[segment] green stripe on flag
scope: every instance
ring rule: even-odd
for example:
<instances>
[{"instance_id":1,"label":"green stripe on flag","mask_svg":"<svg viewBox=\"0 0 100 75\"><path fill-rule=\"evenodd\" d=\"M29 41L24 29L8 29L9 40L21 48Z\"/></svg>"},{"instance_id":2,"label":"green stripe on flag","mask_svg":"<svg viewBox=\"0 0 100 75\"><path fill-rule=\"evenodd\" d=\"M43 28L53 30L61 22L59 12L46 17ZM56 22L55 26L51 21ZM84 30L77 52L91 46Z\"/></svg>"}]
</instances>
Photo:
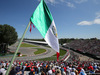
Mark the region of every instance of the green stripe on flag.
<instances>
[{"instance_id":1,"label":"green stripe on flag","mask_svg":"<svg viewBox=\"0 0 100 75\"><path fill-rule=\"evenodd\" d=\"M44 39L45 37L45 36L53 20L53 18L45 2L43 1L45 0L41 0L40 4L38 6L31 17L31 20L32 22L40 32L43 37Z\"/></svg>"}]
</instances>

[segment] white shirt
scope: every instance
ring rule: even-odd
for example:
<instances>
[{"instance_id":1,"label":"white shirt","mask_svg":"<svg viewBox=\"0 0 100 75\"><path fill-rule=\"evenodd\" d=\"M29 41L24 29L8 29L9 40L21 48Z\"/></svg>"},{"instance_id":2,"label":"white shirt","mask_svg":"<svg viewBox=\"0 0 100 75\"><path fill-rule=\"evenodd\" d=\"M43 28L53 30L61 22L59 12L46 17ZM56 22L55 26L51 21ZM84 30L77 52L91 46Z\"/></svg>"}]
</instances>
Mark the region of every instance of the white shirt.
<instances>
[{"instance_id":1,"label":"white shirt","mask_svg":"<svg viewBox=\"0 0 100 75\"><path fill-rule=\"evenodd\" d=\"M4 73L5 71L4 67L3 69L2 67L0 70L1 73Z\"/></svg>"},{"instance_id":2,"label":"white shirt","mask_svg":"<svg viewBox=\"0 0 100 75\"><path fill-rule=\"evenodd\" d=\"M2 63L5 68L6 64L7 63Z\"/></svg>"},{"instance_id":3,"label":"white shirt","mask_svg":"<svg viewBox=\"0 0 100 75\"><path fill-rule=\"evenodd\" d=\"M52 75L52 70L49 70L48 73L50 75Z\"/></svg>"},{"instance_id":4,"label":"white shirt","mask_svg":"<svg viewBox=\"0 0 100 75\"><path fill-rule=\"evenodd\" d=\"M86 75L87 75L85 72L85 71L82 67L81 72L82 72Z\"/></svg>"},{"instance_id":5,"label":"white shirt","mask_svg":"<svg viewBox=\"0 0 100 75\"><path fill-rule=\"evenodd\" d=\"M71 72L71 75L76 75L75 72Z\"/></svg>"}]
</instances>

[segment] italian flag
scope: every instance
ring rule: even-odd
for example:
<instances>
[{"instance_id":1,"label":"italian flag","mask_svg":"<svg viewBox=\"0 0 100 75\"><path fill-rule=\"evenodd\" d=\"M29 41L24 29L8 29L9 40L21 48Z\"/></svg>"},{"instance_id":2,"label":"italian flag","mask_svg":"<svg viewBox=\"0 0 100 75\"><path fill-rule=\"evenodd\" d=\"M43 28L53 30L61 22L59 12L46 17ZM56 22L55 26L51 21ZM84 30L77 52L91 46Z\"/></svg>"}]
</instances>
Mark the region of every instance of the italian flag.
<instances>
[{"instance_id":1,"label":"italian flag","mask_svg":"<svg viewBox=\"0 0 100 75\"><path fill-rule=\"evenodd\" d=\"M52 16L45 2L43 1L45 0L41 0L40 4L38 6L31 17L30 21L31 19L31 21L39 31L43 37L50 47L54 49L57 53L57 62L59 59L58 60L59 56L59 44L57 36L57 32L55 24Z\"/></svg>"}]
</instances>

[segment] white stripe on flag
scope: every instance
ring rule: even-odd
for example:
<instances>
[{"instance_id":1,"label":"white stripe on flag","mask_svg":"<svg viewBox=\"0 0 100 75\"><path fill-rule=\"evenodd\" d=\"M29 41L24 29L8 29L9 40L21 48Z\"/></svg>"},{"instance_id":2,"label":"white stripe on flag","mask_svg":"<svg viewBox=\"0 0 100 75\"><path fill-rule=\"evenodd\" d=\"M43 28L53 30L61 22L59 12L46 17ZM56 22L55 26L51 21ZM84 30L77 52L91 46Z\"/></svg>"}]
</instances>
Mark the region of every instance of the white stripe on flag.
<instances>
[{"instance_id":1,"label":"white stripe on flag","mask_svg":"<svg viewBox=\"0 0 100 75\"><path fill-rule=\"evenodd\" d=\"M53 26L55 28L55 32L57 32L56 30L56 26L55 25L54 20L53 20L48 30L44 39L45 39L45 40L51 48L52 48L56 51L59 52L59 44L58 39L56 35L54 35ZM58 33L56 33L56 34L57 34Z\"/></svg>"}]
</instances>

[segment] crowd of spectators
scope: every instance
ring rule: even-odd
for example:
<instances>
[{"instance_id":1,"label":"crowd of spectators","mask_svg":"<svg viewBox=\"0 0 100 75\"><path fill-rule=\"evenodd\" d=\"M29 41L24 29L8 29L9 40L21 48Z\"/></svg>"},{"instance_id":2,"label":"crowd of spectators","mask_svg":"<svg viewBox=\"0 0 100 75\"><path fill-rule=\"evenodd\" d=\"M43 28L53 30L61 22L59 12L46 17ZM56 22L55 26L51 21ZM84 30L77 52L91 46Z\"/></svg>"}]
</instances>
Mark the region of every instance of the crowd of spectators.
<instances>
[{"instance_id":1,"label":"crowd of spectators","mask_svg":"<svg viewBox=\"0 0 100 75\"><path fill-rule=\"evenodd\" d=\"M89 40L83 39L80 39L72 41L70 43L66 43L66 47L72 48L76 50L78 50L85 53L86 52L91 54L100 56L100 40L95 39Z\"/></svg>"},{"instance_id":2,"label":"crowd of spectators","mask_svg":"<svg viewBox=\"0 0 100 75\"><path fill-rule=\"evenodd\" d=\"M80 61L79 56L79 55L73 53L75 52L70 52L70 56L68 60L67 61L63 61L63 60L56 62L58 61L38 61L28 60L30 61L22 60L17 60L13 62L12 67L9 73L9 75L86 75L90 74L91 75L91 74L96 75L100 75L100 61ZM69 47L83 52L87 52L95 55L100 55L100 48L99 44L100 40L75 40L71 42L67 44L66 43L66 47ZM10 61L0 61L0 75L5 75L6 71L7 71L10 64ZM65 56L67 57L69 54L68 50Z\"/></svg>"},{"instance_id":3,"label":"crowd of spectators","mask_svg":"<svg viewBox=\"0 0 100 75\"><path fill-rule=\"evenodd\" d=\"M9 75L81 75L94 74L98 74L99 72L99 75L100 75L100 66L100 62L91 62L87 61L89 62L83 61L84 62L77 61L71 62L73 61L65 62L61 61L57 62L58 61L24 61L20 60L22 61L16 60L18 61L14 61L12 65L12 67L9 73ZM5 73L7 70L10 63L10 60L9 62L7 61L1 61L0 64L0 75L5 75Z\"/></svg>"}]
</instances>

